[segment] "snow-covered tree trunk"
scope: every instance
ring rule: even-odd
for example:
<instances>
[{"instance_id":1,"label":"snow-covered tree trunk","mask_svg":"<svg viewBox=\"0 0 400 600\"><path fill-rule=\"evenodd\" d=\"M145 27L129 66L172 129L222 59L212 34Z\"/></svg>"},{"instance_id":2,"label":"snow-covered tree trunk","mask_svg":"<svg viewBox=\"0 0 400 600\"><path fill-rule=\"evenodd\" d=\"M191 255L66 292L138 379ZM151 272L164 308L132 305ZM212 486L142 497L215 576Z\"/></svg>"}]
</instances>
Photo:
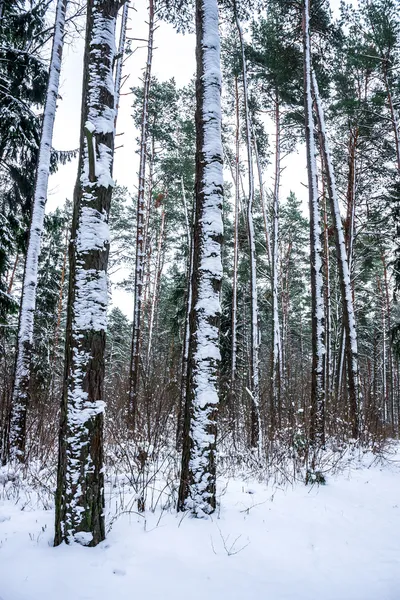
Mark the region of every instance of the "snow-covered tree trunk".
<instances>
[{"instance_id":1,"label":"snow-covered tree trunk","mask_svg":"<svg viewBox=\"0 0 400 600\"><path fill-rule=\"evenodd\" d=\"M126 42L126 35L128 18L129 8L129 0L127 0L123 6L120 29L120 35L117 53L117 57L115 65L115 73L114 77L115 83L115 128L119 109L120 96L121 92L122 78L122 73L124 57Z\"/></svg>"},{"instance_id":2,"label":"snow-covered tree trunk","mask_svg":"<svg viewBox=\"0 0 400 600\"><path fill-rule=\"evenodd\" d=\"M192 229L189 224L189 218L183 176L181 182L182 196L182 200L184 208L187 239L188 250L187 273L187 287L185 299L186 301L185 320L182 353L182 366L180 392L180 400L178 414L176 445L177 450L182 450L185 407L185 403L187 388L190 339L190 316L192 301L192 286L193 264L193 240Z\"/></svg>"},{"instance_id":3,"label":"snow-covered tree trunk","mask_svg":"<svg viewBox=\"0 0 400 600\"><path fill-rule=\"evenodd\" d=\"M147 56L144 79L143 105L140 146L139 178L137 204L137 227L135 273L133 326L129 386L128 420L130 428L134 429L136 413L139 383L141 330L144 281L146 262L146 238L145 231L146 223L145 180L148 131L148 112L154 37L154 15L155 11L154 0L149 0L149 16Z\"/></svg>"},{"instance_id":4,"label":"snow-covered tree trunk","mask_svg":"<svg viewBox=\"0 0 400 600\"><path fill-rule=\"evenodd\" d=\"M84 64L79 167L74 196L74 208L69 256L70 268L66 344L66 358L61 416L58 474L56 501L55 545L65 542L94 546L105 538L104 515L103 432L104 399L103 394L104 372L104 355L108 296L107 271L109 248L109 234L108 221L113 185L112 172L115 132L115 92L113 76L113 66L115 54L115 31L119 0L88 0Z\"/></svg>"},{"instance_id":5,"label":"snow-covered tree trunk","mask_svg":"<svg viewBox=\"0 0 400 600\"><path fill-rule=\"evenodd\" d=\"M324 254L325 276L325 320L326 324L325 333L325 344L326 348L325 365L325 393L326 401L328 402L332 395L332 328L331 305L331 284L330 267L329 244L329 233L325 185L323 185L322 195L323 197L323 210L324 220L323 225L324 229L323 233L324 239Z\"/></svg>"},{"instance_id":6,"label":"snow-covered tree trunk","mask_svg":"<svg viewBox=\"0 0 400 600\"><path fill-rule=\"evenodd\" d=\"M304 70L305 124L305 131L307 154L307 162L309 197L310 223L311 292L312 302L312 373L311 394L310 437L311 443L318 447L323 446L325 434L324 427L325 392L324 385L325 335L323 285L322 268L322 254L320 213L318 197L318 190L314 123L313 112L312 87L309 0L303 0L303 36Z\"/></svg>"},{"instance_id":7,"label":"snow-covered tree trunk","mask_svg":"<svg viewBox=\"0 0 400 600\"><path fill-rule=\"evenodd\" d=\"M346 339L347 372L348 380L350 411L352 427L352 434L354 438L358 438L358 415L360 394L359 383L357 336L349 267L346 250L345 239L340 211L335 176L326 131L324 113L319 93L318 85L314 71L312 71L312 82L317 111L328 189L332 219L334 226L337 259L339 278L342 300L343 316Z\"/></svg>"},{"instance_id":8,"label":"snow-covered tree trunk","mask_svg":"<svg viewBox=\"0 0 400 600\"><path fill-rule=\"evenodd\" d=\"M236 119L235 128L235 165L234 178L235 192L234 215L234 237L233 260L232 289L232 332L231 367L230 390L230 401L231 415L234 412L233 407L235 400L236 370L237 360L237 295L238 273L238 236L239 214L240 190L240 184L239 180L240 174L240 124L239 97L238 78L235 76L235 115Z\"/></svg>"},{"instance_id":9,"label":"snow-covered tree trunk","mask_svg":"<svg viewBox=\"0 0 400 600\"><path fill-rule=\"evenodd\" d=\"M220 44L218 24L218 9L217 0L196 0L197 71L196 78L196 172L195 195L195 221L193 249L192 303L190 321L190 337L188 382L185 409L184 433L181 476L178 503L178 510L190 509L197 518L214 512L216 505L216 480L215 467L216 419L218 407L218 371L220 360L219 339L220 307L220 292L222 276L221 248L223 232L222 211L223 189L223 154L221 136L221 97Z\"/></svg>"},{"instance_id":10,"label":"snow-covered tree trunk","mask_svg":"<svg viewBox=\"0 0 400 600\"><path fill-rule=\"evenodd\" d=\"M273 431L277 423L280 429L281 409L280 405L281 399L281 364L282 360L281 351L281 341L279 317L279 284L278 280L279 268L279 196L281 165L281 140L280 105L278 92L276 92L275 99L275 166L273 200L273 229L272 268L272 314L273 320L272 337L273 341L271 389L271 427ZM278 418L274 419L277 413Z\"/></svg>"},{"instance_id":11,"label":"snow-covered tree trunk","mask_svg":"<svg viewBox=\"0 0 400 600\"><path fill-rule=\"evenodd\" d=\"M258 306L257 285L256 260L255 235L253 217L254 195L254 178L253 167L251 118L248 103L248 90L246 60L242 27L237 15L236 4L234 4L235 19L240 41L242 64L243 96L245 112L245 121L249 187L247 210L247 228L249 244L250 274L250 301L251 305L250 334L250 355L249 392L252 404L251 417L251 435L250 442L251 448L261 456L262 450L262 434L260 408L259 373L259 342Z\"/></svg>"},{"instance_id":12,"label":"snow-covered tree trunk","mask_svg":"<svg viewBox=\"0 0 400 600\"><path fill-rule=\"evenodd\" d=\"M386 392L388 408L393 435L395 435L394 399L394 365L392 348L392 344L389 343L387 349L387 381L386 386L387 392ZM386 322L387 324L386 331L390 332L392 328L391 317L390 295L390 291L388 279L388 271L386 258L384 252L381 253L381 258L383 269L383 282L384 286L382 303L386 314Z\"/></svg>"},{"instance_id":13,"label":"snow-covered tree trunk","mask_svg":"<svg viewBox=\"0 0 400 600\"><path fill-rule=\"evenodd\" d=\"M47 196L53 134L59 86L63 46L63 41L67 4L69 0L58 0L57 4L47 92L44 110L34 194L32 214L22 287L22 292L18 332L15 372L11 410L11 418L9 438L9 460L23 460L25 451L26 422L31 374L30 360L32 347L38 271L38 265Z\"/></svg>"}]
</instances>

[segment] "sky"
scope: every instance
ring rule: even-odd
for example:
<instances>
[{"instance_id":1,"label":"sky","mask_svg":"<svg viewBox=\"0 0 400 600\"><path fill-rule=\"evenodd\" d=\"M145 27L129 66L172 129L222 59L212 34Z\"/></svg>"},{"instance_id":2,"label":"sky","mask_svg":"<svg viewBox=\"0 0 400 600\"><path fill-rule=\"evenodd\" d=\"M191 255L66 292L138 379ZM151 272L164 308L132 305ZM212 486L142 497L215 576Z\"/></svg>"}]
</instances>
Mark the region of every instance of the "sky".
<instances>
[{"instance_id":1,"label":"sky","mask_svg":"<svg viewBox=\"0 0 400 600\"><path fill-rule=\"evenodd\" d=\"M127 79L122 90L117 126L116 148L114 166L114 179L120 185L126 186L134 197L137 189L138 175L137 133L131 115L132 96L129 87L140 85L146 58L147 49L145 42L132 40L133 54L126 59L123 74ZM61 78L60 98L56 116L53 146L58 150L70 150L78 148L79 142L84 35L74 36L74 43L65 45ZM195 74L195 34L178 34L171 25L160 22L155 33L155 46L152 70L152 74L164 81L174 77L178 86L185 86ZM301 146L297 152L285 158L282 163L281 197L285 198L292 189L302 201L304 210L307 211L307 176L305 168L305 150ZM77 159L60 168L58 172L50 177L47 211L51 211L63 204L66 198L72 199L73 191L77 174ZM130 12L127 37L143 39L147 39L147 2L142 0L133 4L131 0L132 8ZM131 294L118 289L113 281L111 304L118 306L129 318L133 315L133 299ZM264 173L265 186L272 188L272 167ZM332 9L337 9L340 0L331 0ZM121 273L121 278L127 274Z\"/></svg>"}]
</instances>

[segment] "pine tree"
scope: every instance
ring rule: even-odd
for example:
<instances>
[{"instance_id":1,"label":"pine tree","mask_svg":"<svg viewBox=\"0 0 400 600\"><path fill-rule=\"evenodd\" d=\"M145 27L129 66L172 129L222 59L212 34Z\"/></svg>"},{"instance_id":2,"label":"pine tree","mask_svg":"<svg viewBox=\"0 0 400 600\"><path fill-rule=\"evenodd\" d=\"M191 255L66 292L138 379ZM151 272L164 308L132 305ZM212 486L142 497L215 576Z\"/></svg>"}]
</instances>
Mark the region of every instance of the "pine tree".
<instances>
[{"instance_id":1,"label":"pine tree","mask_svg":"<svg viewBox=\"0 0 400 600\"><path fill-rule=\"evenodd\" d=\"M69 258L70 268L65 376L61 413L58 473L56 500L55 544L75 542L93 546L105 538L103 474L104 354L108 295L107 286L107 268L109 245L108 219L113 185L112 175L115 129L115 93L113 77L116 20L120 2L116 0L88 0L81 124L81 139L78 177L74 195L74 209Z\"/></svg>"},{"instance_id":2,"label":"pine tree","mask_svg":"<svg viewBox=\"0 0 400 600\"><path fill-rule=\"evenodd\" d=\"M223 188L220 99L221 84L220 63L220 47L218 25L218 7L216 0L196 0L197 67L196 86L197 107L196 112L196 186L195 223L193 245L192 305L190 320L190 337L188 382L185 411L183 450L178 505L179 510L190 509L198 518L214 512L216 505L216 475L215 470L216 414L218 406L217 373L220 356L218 340L219 334L220 303L219 296L222 276L221 247L223 230L222 223L222 204Z\"/></svg>"},{"instance_id":3,"label":"pine tree","mask_svg":"<svg viewBox=\"0 0 400 600\"><path fill-rule=\"evenodd\" d=\"M310 33L310 0L303 0L303 37L304 73L305 130L307 153L307 164L309 195L310 225L311 288L312 294L312 329L313 351L311 399L311 415L310 438L312 444L319 448L324 445L325 437L324 411L325 407L324 364L325 347L324 342L325 334L322 265L321 231L317 176L315 137L312 92L311 38Z\"/></svg>"}]
</instances>

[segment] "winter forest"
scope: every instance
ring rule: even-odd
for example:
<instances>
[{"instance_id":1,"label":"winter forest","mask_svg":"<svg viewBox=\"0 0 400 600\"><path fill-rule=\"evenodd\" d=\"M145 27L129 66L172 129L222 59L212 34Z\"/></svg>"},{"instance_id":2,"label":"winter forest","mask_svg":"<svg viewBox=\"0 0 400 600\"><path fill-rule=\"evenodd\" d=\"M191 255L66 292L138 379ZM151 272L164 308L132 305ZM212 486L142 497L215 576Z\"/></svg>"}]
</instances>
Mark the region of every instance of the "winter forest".
<instances>
[{"instance_id":1,"label":"winter forest","mask_svg":"<svg viewBox=\"0 0 400 600\"><path fill-rule=\"evenodd\" d=\"M398 0L29 0L0 0L0 600L128 599L138 595L160 600L203 599L340 600L399 600L400 568L400 4Z\"/></svg>"}]
</instances>

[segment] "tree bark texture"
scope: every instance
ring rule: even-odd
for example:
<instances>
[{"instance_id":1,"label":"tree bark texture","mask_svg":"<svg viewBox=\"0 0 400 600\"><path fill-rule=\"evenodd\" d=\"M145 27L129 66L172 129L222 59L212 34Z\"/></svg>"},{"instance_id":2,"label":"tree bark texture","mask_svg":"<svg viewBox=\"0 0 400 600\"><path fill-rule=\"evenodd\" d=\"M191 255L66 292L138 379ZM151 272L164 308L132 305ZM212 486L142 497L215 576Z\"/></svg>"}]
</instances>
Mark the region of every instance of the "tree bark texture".
<instances>
[{"instance_id":1,"label":"tree bark texture","mask_svg":"<svg viewBox=\"0 0 400 600\"><path fill-rule=\"evenodd\" d=\"M190 338L187 392L186 396L181 476L178 503L178 510L190 509L196 517L203 517L213 512L216 506L216 476L215 471L216 419L219 399L217 386L220 357L219 343L220 305L220 292L222 276L221 248L223 232L222 211L223 189L223 154L221 136L221 99L220 42L218 24L218 6L216 0L196 0L196 6L197 64L196 87L196 155L195 216L192 288L192 303L190 319Z\"/></svg>"},{"instance_id":2,"label":"tree bark texture","mask_svg":"<svg viewBox=\"0 0 400 600\"><path fill-rule=\"evenodd\" d=\"M64 386L61 410L58 474L56 501L55 546L63 542L94 546L104 539L103 411L104 357L108 293L107 268L109 249L108 218L113 187L112 172L115 132L115 92L113 76L113 67L115 55L115 30L117 14L120 2L115 0L88 0L83 83L82 112L79 166L74 195L74 207L69 255L70 267Z\"/></svg>"}]
</instances>

